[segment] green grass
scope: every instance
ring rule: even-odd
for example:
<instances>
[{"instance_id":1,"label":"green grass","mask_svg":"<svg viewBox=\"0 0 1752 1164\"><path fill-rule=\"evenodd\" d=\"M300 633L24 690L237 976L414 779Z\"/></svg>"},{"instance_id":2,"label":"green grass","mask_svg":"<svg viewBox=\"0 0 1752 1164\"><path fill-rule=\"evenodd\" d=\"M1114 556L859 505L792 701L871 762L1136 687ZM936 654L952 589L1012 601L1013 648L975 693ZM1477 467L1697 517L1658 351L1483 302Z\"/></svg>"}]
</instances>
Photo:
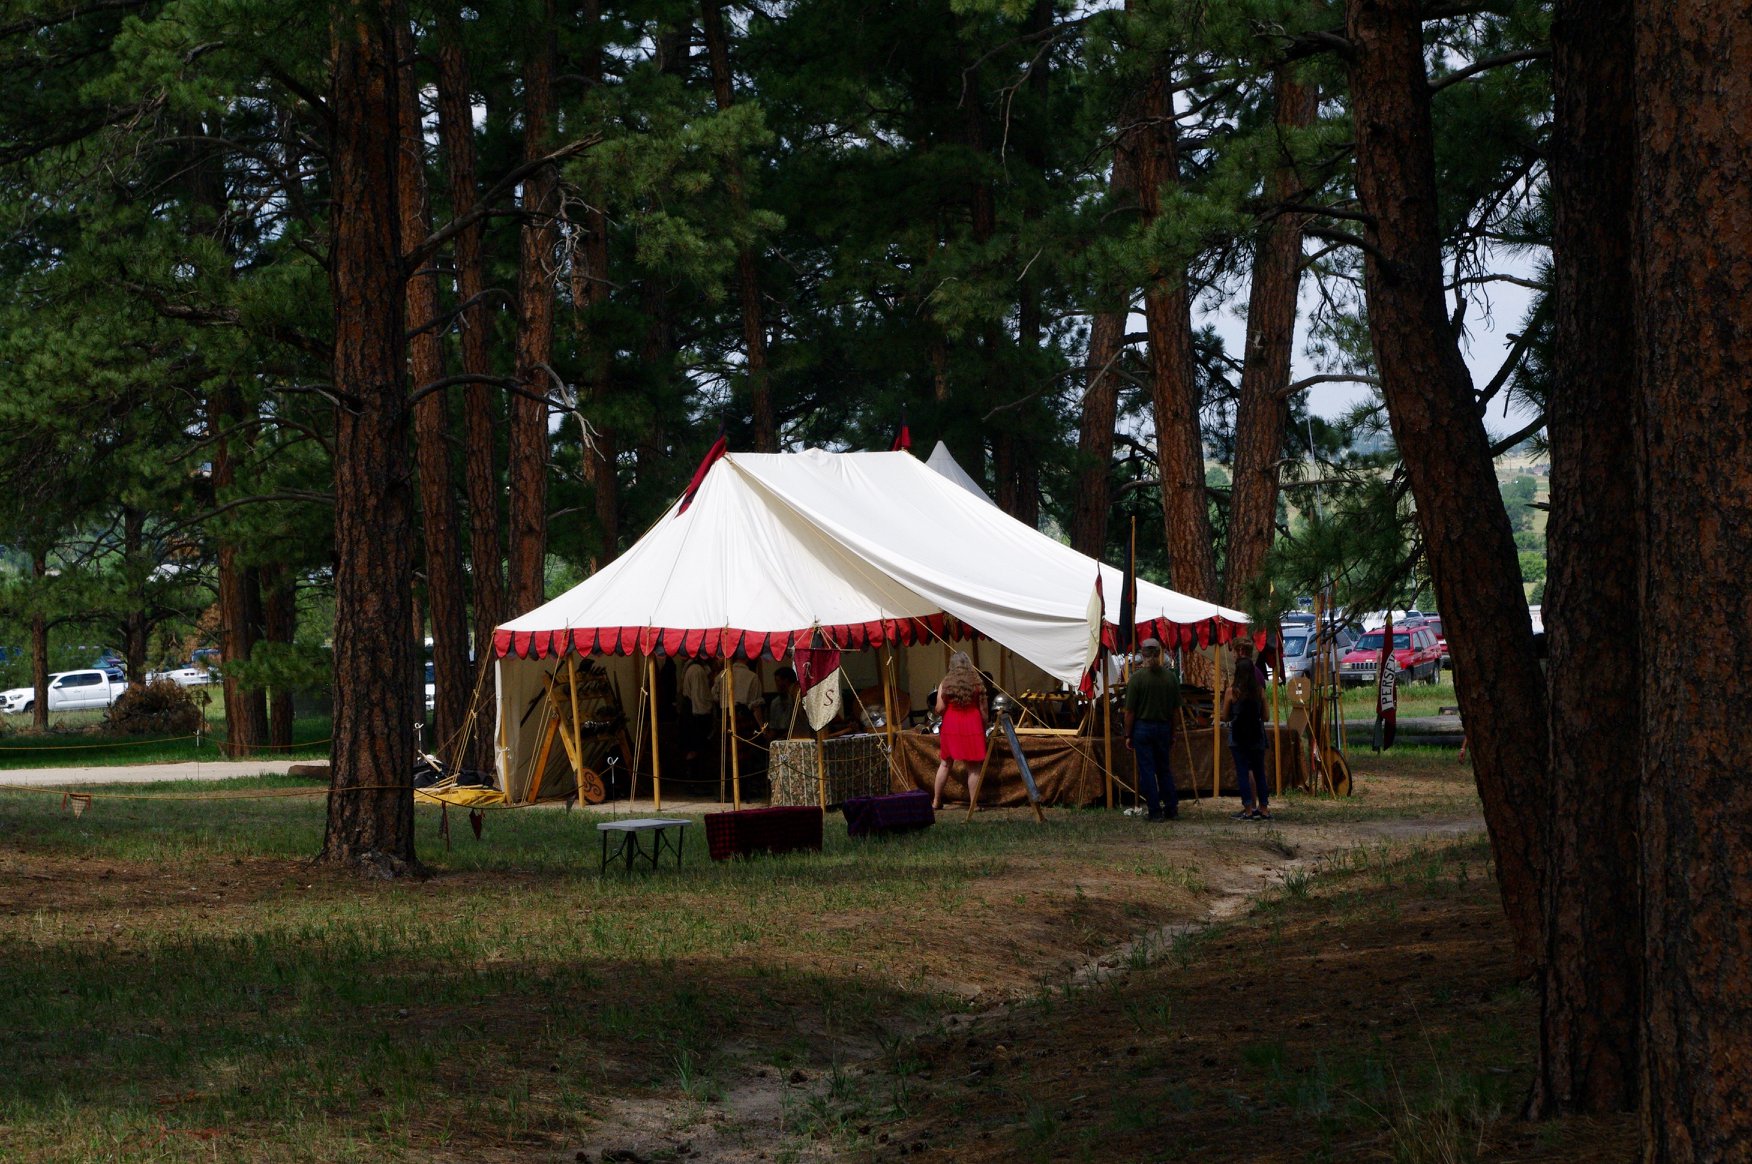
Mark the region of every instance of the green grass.
<instances>
[{"instance_id":1,"label":"green grass","mask_svg":"<svg viewBox=\"0 0 1752 1164\"><path fill-rule=\"evenodd\" d=\"M1054 919L1059 941L1107 949L1166 920L1161 902L1205 891L1199 853L1246 850L1270 839L1196 813L1169 835L1106 811L1054 811L1045 829L1019 814L992 814L885 841L853 841L829 824L822 854L711 863L701 827L689 827L681 869L598 876L595 817L556 809L487 812L482 840L452 811L450 849L438 839L439 809L416 808L419 855L435 876L383 885L310 864L323 839L323 790L287 777L98 788L82 817L62 811L59 796L0 790L0 1061L10 1065L0 1096L0 1159L288 1160L506 1158L588 1142L619 1099L658 1103L677 1120L717 1103L755 1065L803 1069L822 1086L785 1093L784 1129L799 1143L857 1140L860 1126L912 1110L922 1083L904 1071L867 1097L850 1065L970 1004L947 988L973 957L989 963L1020 919ZM1451 811L1471 798L1468 778L1448 754L1403 758L1397 810ZM1348 802L1289 796L1282 809L1297 821L1344 820L1392 813L1386 777ZM1126 1021L1157 1030L1175 1021L1172 1006L1144 999ZM1063 1128L1058 1109L1042 1107L1030 1120L1037 1145L1050 1144ZM1181 938L1169 956L1182 965L1210 955L1206 939ZM1062 1014L1088 993L1063 987L1045 1002ZM1194 850L1167 855L1149 841L1169 836ZM941 940L964 940L967 951L932 952Z\"/></svg>"}]
</instances>

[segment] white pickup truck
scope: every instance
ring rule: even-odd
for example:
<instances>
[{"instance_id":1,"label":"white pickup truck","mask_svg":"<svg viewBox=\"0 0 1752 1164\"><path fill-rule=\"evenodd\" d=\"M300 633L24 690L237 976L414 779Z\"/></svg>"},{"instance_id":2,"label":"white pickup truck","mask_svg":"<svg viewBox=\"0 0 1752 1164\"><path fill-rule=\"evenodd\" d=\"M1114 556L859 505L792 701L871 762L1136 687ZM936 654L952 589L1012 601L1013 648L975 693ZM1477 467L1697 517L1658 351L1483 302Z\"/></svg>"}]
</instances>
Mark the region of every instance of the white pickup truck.
<instances>
[{"instance_id":1,"label":"white pickup truck","mask_svg":"<svg viewBox=\"0 0 1752 1164\"><path fill-rule=\"evenodd\" d=\"M113 680L106 671L97 668L50 674L48 686L48 710L52 712L91 708L108 708L128 686L126 681ZM30 713L35 707L35 692L31 686L0 691L0 713Z\"/></svg>"}]
</instances>

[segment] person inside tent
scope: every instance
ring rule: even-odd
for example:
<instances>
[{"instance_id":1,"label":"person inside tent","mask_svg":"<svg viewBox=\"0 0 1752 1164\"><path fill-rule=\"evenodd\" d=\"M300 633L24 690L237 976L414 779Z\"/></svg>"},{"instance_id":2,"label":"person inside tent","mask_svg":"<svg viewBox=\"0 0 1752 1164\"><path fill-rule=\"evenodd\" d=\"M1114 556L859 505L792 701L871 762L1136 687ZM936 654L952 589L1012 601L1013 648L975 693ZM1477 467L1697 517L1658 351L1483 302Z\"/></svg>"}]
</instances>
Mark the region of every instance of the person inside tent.
<instances>
[{"instance_id":1,"label":"person inside tent","mask_svg":"<svg viewBox=\"0 0 1752 1164\"><path fill-rule=\"evenodd\" d=\"M800 705L801 691L795 670L788 666L781 666L775 673L776 693L768 700L764 733L767 740L808 736L809 727Z\"/></svg>"},{"instance_id":2,"label":"person inside tent","mask_svg":"<svg viewBox=\"0 0 1752 1164\"><path fill-rule=\"evenodd\" d=\"M689 775L697 776L707 767L705 759L715 718L714 713L712 665L706 659L697 657L686 660L679 684L678 705L680 734L684 759L684 769Z\"/></svg>"}]
</instances>

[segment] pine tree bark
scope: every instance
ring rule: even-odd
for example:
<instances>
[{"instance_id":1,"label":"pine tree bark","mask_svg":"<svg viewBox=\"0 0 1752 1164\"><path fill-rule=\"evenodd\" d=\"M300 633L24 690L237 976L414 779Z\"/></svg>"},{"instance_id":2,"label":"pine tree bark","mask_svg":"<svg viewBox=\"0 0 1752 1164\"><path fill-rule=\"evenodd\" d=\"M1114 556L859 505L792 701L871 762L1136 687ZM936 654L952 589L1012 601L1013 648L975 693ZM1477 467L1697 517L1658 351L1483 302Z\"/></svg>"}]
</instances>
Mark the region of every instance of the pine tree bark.
<instances>
[{"instance_id":1,"label":"pine tree bark","mask_svg":"<svg viewBox=\"0 0 1752 1164\"><path fill-rule=\"evenodd\" d=\"M331 157L334 208L331 281L335 326L334 385L345 401L336 411L335 449L336 549L334 661L336 694L333 761L323 859L387 877L416 870L411 779L417 660L409 632L412 580L412 493L409 476L404 263L398 210L399 84L393 32L404 20L397 0L365 0L336 8L331 32L334 64L330 98L334 129Z\"/></svg>"},{"instance_id":2,"label":"pine tree bark","mask_svg":"<svg viewBox=\"0 0 1752 1164\"><path fill-rule=\"evenodd\" d=\"M1641 997L1641 927L1636 823L1640 766L1639 564L1642 546L1635 472L1639 428L1633 294L1624 273L1633 268L1634 114L1631 100L1634 48L1630 0L1559 0L1553 32L1555 106L1551 190L1554 212L1554 352L1546 415L1551 461L1547 585L1543 617L1548 646L1550 824L1543 888L1544 932L1538 1065L1528 1113L1534 1117L1629 1110L1635 1103Z\"/></svg>"},{"instance_id":3,"label":"pine tree bark","mask_svg":"<svg viewBox=\"0 0 1752 1164\"><path fill-rule=\"evenodd\" d=\"M415 401L413 415L428 602L432 631L434 680L432 751L454 767L461 758L458 752L473 686L469 657L469 620L462 564L460 524L449 451L449 398L444 392L428 392ZM423 130L412 68L403 68L398 102L400 143L397 177L400 230L405 241L421 240L430 233ZM406 285L406 312L410 327L409 353L411 382L416 392L444 377L437 270L429 267L413 272ZM397 28L397 59L411 61L414 49L411 31L405 24Z\"/></svg>"},{"instance_id":4,"label":"pine tree bark","mask_svg":"<svg viewBox=\"0 0 1752 1164\"><path fill-rule=\"evenodd\" d=\"M221 620L220 636L223 659L221 678L226 720L226 755L240 757L266 742L265 701L259 698L260 692L243 684L237 667L228 664L247 663L251 657L256 636L249 591L249 576L237 542L223 534L217 548L217 594ZM241 394L233 384L220 388L208 402L209 436L213 447L212 482L215 499L221 498L235 483L236 439L231 430L239 426L242 408Z\"/></svg>"},{"instance_id":5,"label":"pine tree bark","mask_svg":"<svg viewBox=\"0 0 1752 1164\"><path fill-rule=\"evenodd\" d=\"M778 452L777 426L772 397L756 254L751 246L741 246L737 258L737 281L745 343L746 367L754 452ZM720 113L729 110L734 103L734 88L721 6L718 0L700 0L701 21L716 105ZM731 161L725 175L733 216L740 221L747 218L748 206L744 176L739 162Z\"/></svg>"},{"instance_id":6,"label":"pine tree bark","mask_svg":"<svg viewBox=\"0 0 1752 1164\"><path fill-rule=\"evenodd\" d=\"M1145 314L1150 356L1153 409L1158 450L1160 487L1172 588L1211 602L1219 597L1206 487L1200 407L1185 268L1165 269L1159 266L1150 271L1145 288ZM1137 128L1139 203L1144 223L1160 217L1163 195L1179 184L1180 178L1170 70L1165 64L1154 72L1144 94Z\"/></svg>"},{"instance_id":7,"label":"pine tree bark","mask_svg":"<svg viewBox=\"0 0 1752 1164\"><path fill-rule=\"evenodd\" d=\"M544 571L546 554L549 447L548 419L554 320L553 266L556 254L559 191L557 175L551 164L534 171L523 183L516 378L522 392L512 399L510 412L509 487L510 562L508 572L508 597L512 614L524 613L545 601ZM550 151L555 112L553 85L555 65L553 0L543 0L532 30L524 70L524 157L530 162Z\"/></svg>"},{"instance_id":8,"label":"pine tree bark","mask_svg":"<svg viewBox=\"0 0 1752 1164\"><path fill-rule=\"evenodd\" d=\"M1285 390L1289 382L1302 258L1303 215L1279 212L1261 227L1255 247L1248 306L1246 345L1236 416L1232 490L1225 569L1226 604L1233 608L1246 608L1249 588L1261 574L1275 536L1280 473L1289 408ZM1292 198L1303 187L1294 162L1283 145L1282 135L1312 125L1318 101L1317 89L1298 82L1290 65L1280 65L1274 72L1274 121L1280 132L1280 160L1266 182L1267 201L1275 206Z\"/></svg>"},{"instance_id":9,"label":"pine tree bark","mask_svg":"<svg viewBox=\"0 0 1752 1164\"><path fill-rule=\"evenodd\" d=\"M1467 726L1476 779L1495 853L1500 887L1518 955L1530 968L1541 955L1540 872L1543 865L1547 743L1544 681L1537 663L1516 552L1470 378L1445 309L1429 86L1424 60L1420 5L1414 0L1346 0L1357 193L1368 222L1365 227L1365 279L1371 340L1395 441L1401 453L1417 510L1417 519L1452 651L1458 698Z\"/></svg>"},{"instance_id":10,"label":"pine tree bark","mask_svg":"<svg viewBox=\"0 0 1752 1164\"><path fill-rule=\"evenodd\" d=\"M128 593L130 604L123 617L123 652L129 678L134 682L142 682L147 670L149 613L146 607L145 580L142 576L138 581L130 581ZM146 511L133 506L123 506L123 557L126 562L137 562L143 554Z\"/></svg>"},{"instance_id":11,"label":"pine tree bark","mask_svg":"<svg viewBox=\"0 0 1752 1164\"><path fill-rule=\"evenodd\" d=\"M494 627L507 620L500 509L500 488L495 452L503 410L498 391L487 382L492 373L492 316L483 298L486 288L483 227L476 223L455 236L456 293L461 306L457 322L462 372L470 378L463 392L464 474L468 511L470 577L473 601L473 643L477 672L472 684L486 694L471 740L469 767L490 771L495 753L491 731L479 727L496 721L493 687L482 672L492 666L491 644ZM439 16L437 99L440 143L445 155L452 214L463 214L478 198L471 89L459 18L452 9Z\"/></svg>"},{"instance_id":12,"label":"pine tree bark","mask_svg":"<svg viewBox=\"0 0 1752 1164\"><path fill-rule=\"evenodd\" d=\"M1643 1159L1649 1162L1746 1160L1752 1146L1752 928L1747 921L1752 892L1752 785L1746 780L1744 749L1752 734L1752 713L1743 697L1752 623L1747 617L1752 559L1752 221L1752 26L1743 7L1696 0L1666 0L1635 5L1637 332L1643 407L1643 479L1647 538L1642 557L1642 862L1644 885Z\"/></svg>"},{"instance_id":13,"label":"pine tree bark","mask_svg":"<svg viewBox=\"0 0 1752 1164\"><path fill-rule=\"evenodd\" d=\"M1120 382L1117 366L1122 350L1125 316L1117 311L1097 311L1092 318L1078 439L1078 469L1070 534L1072 548L1097 559L1104 556L1111 503L1112 461Z\"/></svg>"},{"instance_id":14,"label":"pine tree bark","mask_svg":"<svg viewBox=\"0 0 1752 1164\"><path fill-rule=\"evenodd\" d=\"M48 664L47 621L43 609L43 590L47 577L46 553L35 551L32 555L32 574L34 581L33 608L31 616L31 647L33 702L32 728L40 733L48 728Z\"/></svg>"},{"instance_id":15,"label":"pine tree bark","mask_svg":"<svg viewBox=\"0 0 1752 1164\"><path fill-rule=\"evenodd\" d=\"M262 567L264 622L264 641L289 645L294 641L296 632L296 596L289 570L283 565L277 563ZM283 682L271 688L268 700L268 732L270 745L276 749L287 749L292 745L295 714L293 693Z\"/></svg>"},{"instance_id":16,"label":"pine tree bark","mask_svg":"<svg viewBox=\"0 0 1752 1164\"><path fill-rule=\"evenodd\" d=\"M599 569L618 557L621 532L618 466L618 433L604 415L613 392L612 352L606 341L591 333L590 322L610 300L608 217L601 192L594 193L583 212L583 238L574 267L573 302L580 315L579 345L584 359L586 395L592 405L593 445L583 450L584 470L592 490L593 506L600 542L591 569ZM582 70L586 84L593 88L605 83L600 35L591 35ZM583 13L591 31L601 24L599 0L586 0Z\"/></svg>"},{"instance_id":17,"label":"pine tree bark","mask_svg":"<svg viewBox=\"0 0 1752 1164\"><path fill-rule=\"evenodd\" d=\"M1092 318L1082 412L1079 427L1079 468L1070 535L1073 548L1094 558L1104 556L1111 505L1112 461L1116 418L1122 378L1118 370L1132 295L1131 287L1111 287ZM1115 143L1113 168L1109 181L1110 198L1115 204L1129 203L1135 208L1137 193L1137 141L1135 133L1122 135Z\"/></svg>"}]
</instances>

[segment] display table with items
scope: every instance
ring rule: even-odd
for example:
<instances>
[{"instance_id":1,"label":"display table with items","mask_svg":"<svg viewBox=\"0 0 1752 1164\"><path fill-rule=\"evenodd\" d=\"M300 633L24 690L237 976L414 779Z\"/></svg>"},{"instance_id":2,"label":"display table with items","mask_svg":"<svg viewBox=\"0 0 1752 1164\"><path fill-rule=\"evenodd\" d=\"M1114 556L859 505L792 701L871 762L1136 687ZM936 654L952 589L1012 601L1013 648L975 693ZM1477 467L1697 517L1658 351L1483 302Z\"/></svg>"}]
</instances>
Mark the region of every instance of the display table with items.
<instances>
[{"instance_id":1,"label":"display table with items","mask_svg":"<svg viewBox=\"0 0 1752 1164\"><path fill-rule=\"evenodd\" d=\"M1105 742L1102 735L1080 735L1073 731L1019 728L1018 738L1045 805L1086 806L1103 803L1106 795ZM1209 725L1188 720L1189 731L1177 733L1172 754L1173 773L1181 798L1209 797L1213 790L1212 733ZM990 735L987 741L988 753L981 790L982 807L1026 807L1029 802L1021 775L1008 745L1001 735ZM897 737L897 783L903 788L931 790L940 756L936 735L910 730ZM1282 740L1282 788L1300 786L1302 760L1296 732L1266 725L1265 774L1276 789L1272 743ZM1132 802L1124 787L1136 787L1132 753L1125 747L1120 718L1116 716L1112 738L1113 768L1116 802ZM1214 775L1220 795L1236 795L1234 769L1224 733L1218 729L1219 763ZM966 804L967 791L965 782L952 770L945 787L944 802Z\"/></svg>"},{"instance_id":2,"label":"display table with items","mask_svg":"<svg viewBox=\"0 0 1752 1164\"><path fill-rule=\"evenodd\" d=\"M755 853L781 853L799 850L821 851L823 835L823 813L819 807L792 807L780 806L705 814L704 819L710 855L713 860L725 860L733 856L748 856Z\"/></svg>"},{"instance_id":3,"label":"display table with items","mask_svg":"<svg viewBox=\"0 0 1752 1164\"><path fill-rule=\"evenodd\" d=\"M832 807L852 798L886 794L894 790L883 749L884 737L870 733L827 738L822 741L822 764L826 779L826 805ZM821 808L821 772L817 764L817 742L812 739L775 740L770 747L768 772L773 806L811 805Z\"/></svg>"}]
</instances>

